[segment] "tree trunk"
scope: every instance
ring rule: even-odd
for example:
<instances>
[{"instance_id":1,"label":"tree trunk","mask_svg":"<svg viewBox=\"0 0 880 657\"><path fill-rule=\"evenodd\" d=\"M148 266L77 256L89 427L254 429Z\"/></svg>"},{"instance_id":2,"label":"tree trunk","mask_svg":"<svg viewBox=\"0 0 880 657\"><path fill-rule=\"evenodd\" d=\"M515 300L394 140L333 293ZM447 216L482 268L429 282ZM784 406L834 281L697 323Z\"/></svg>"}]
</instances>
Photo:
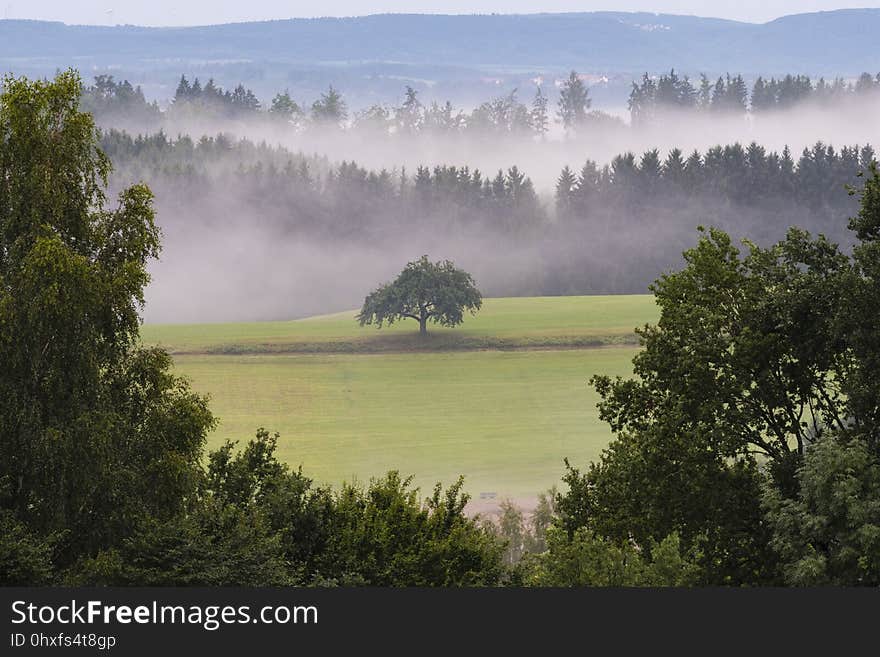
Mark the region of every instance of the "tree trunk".
<instances>
[{"instance_id":1,"label":"tree trunk","mask_svg":"<svg viewBox=\"0 0 880 657\"><path fill-rule=\"evenodd\" d=\"M427 337L427 317L423 315L420 319L420 337Z\"/></svg>"}]
</instances>

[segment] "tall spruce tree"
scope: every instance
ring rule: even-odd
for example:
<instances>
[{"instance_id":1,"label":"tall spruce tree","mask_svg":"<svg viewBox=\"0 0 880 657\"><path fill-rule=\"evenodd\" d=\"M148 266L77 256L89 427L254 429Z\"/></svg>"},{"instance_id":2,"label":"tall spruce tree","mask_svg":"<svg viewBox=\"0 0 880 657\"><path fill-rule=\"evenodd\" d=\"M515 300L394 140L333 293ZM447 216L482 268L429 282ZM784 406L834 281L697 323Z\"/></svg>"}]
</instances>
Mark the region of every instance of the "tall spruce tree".
<instances>
[{"instance_id":1,"label":"tall spruce tree","mask_svg":"<svg viewBox=\"0 0 880 657\"><path fill-rule=\"evenodd\" d=\"M320 98L313 103L311 110L312 120L319 125L341 127L348 118L348 111L347 106L341 94L331 84L327 91L321 94Z\"/></svg>"},{"instance_id":2,"label":"tall spruce tree","mask_svg":"<svg viewBox=\"0 0 880 657\"><path fill-rule=\"evenodd\" d=\"M591 105L588 89L575 70L572 70L561 88L558 104L558 115L564 127L568 130L576 130L586 122L588 112Z\"/></svg>"},{"instance_id":3,"label":"tall spruce tree","mask_svg":"<svg viewBox=\"0 0 880 657\"><path fill-rule=\"evenodd\" d=\"M532 103L530 116L532 129L539 138L543 138L549 130L550 124L548 109L549 100L543 92L542 87L538 84Z\"/></svg>"},{"instance_id":4,"label":"tall spruce tree","mask_svg":"<svg viewBox=\"0 0 880 657\"><path fill-rule=\"evenodd\" d=\"M555 197L557 212L560 217L567 217L572 207L573 194L576 184L576 178L570 168L566 165L561 172L556 184Z\"/></svg>"}]
</instances>

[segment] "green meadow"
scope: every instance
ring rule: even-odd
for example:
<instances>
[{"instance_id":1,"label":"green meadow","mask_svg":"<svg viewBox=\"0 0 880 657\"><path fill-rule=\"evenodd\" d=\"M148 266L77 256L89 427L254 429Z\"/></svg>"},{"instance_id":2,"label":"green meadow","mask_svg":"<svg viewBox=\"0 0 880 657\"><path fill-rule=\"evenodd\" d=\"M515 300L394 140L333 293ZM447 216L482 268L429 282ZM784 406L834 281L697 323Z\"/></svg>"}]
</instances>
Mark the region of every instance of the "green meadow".
<instances>
[{"instance_id":1,"label":"green meadow","mask_svg":"<svg viewBox=\"0 0 880 657\"><path fill-rule=\"evenodd\" d=\"M598 455L611 436L607 426L598 420L595 393L587 381L594 374L628 375L631 371L633 327L657 319L651 296L486 299L483 311L458 329L433 329L436 350L409 341L414 326L406 322L384 331L356 326L353 311L295 321L239 324L144 326L143 341L162 344L175 353L176 370L190 378L195 389L208 394L220 424L209 440L212 448L227 439L245 440L261 426L280 433L279 456L323 484L368 479L393 468L412 475L425 490L438 481L448 483L465 474L467 488L476 498L482 492L527 499L558 482L564 470L563 458L582 466ZM504 340L504 347L479 349L477 340ZM372 342L398 338L397 342L377 348Z\"/></svg>"},{"instance_id":2,"label":"green meadow","mask_svg":"<svg viewBox=\"0 0 880 657\"><path fill-rule=\"evenodd\" d=\"M297 320L239 323L144 325L141 338L147 343L160 344L173 353L300 353L329 352L424 351L495 348L591 347L606 344L636 344L633 328L655 320L658 313L651 295L609 295L603 296L508 298L486 299L480 312L475 316L467 316L463 325L453 329L430 325L428 340L421 341L411 321L405 321L378 329L374 326L360 327L355 320L355 310Z\"/></svg>"}]
</instances>

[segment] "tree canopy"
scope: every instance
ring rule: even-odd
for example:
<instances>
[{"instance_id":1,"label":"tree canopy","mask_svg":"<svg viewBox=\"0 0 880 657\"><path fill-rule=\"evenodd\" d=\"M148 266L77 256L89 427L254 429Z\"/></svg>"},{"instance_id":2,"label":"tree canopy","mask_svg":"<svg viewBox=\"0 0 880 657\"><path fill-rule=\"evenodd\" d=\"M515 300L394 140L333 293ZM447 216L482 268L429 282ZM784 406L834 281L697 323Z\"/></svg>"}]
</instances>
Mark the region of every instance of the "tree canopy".
<instances>
[{"instance_id":1,"label":"tree canopy","mask_svg":"<svg viewBox=\"0 0 880 657\"><path fill-rule=\"evenodd\" d=\"M482 297L471 274L459 269L449 260L430 262L425 254L418 260L409 263L394 281L380 287L367 296L357 319L361 325L374 324L381 328L385 324L409 318L419 322L420 334L426 336L428 321L444 326L453 327L463 322L465 312L470 311L473 315L482 305Z\"/></svg>"},{"instance_id":2,"label":"tree canopy","mask_svg":"<svg viewBox=\"0 0 880 657\"><path fill-rule=\"evenodd\" d=\"M867 167L860 212L849 224L858 241L850 256L823 236L792 227L785 239L767 248L746 241L743 254L724 231L706 230L696 246L685 252L686 268L661 277L652 288L661 312L659 323L639 330L645 348L634 359L636 379L593 377L601 399L600 414L617 436L585 474L571 468L566 478L570 490L559 500L560 523L572 541L584 528L603 538L649 546L653 540L677 533L685 549L698 555L703 584L876 584L880 575L876 558L880 521L877 479L880 464L878 370L880 343L877 338L880 204L880 174L874 162Z\"/></svg>"},{"instance_id":3,"label":"tree canopy","mask_svg":"<svg viewBox=\"0 0 880 657\"><path fill-rule=\"evenodd\" d=\"M341 94L331 85L326 92L322 93L320 98L313 103L311 108L313 120L320 124L341 127L348 117L347 106Z\"/></svg>"},{"instance_id":4,"label":"tree canopy","mask_svg":"<svg viewBox=\"0 0 880 657\"><path fill-rule=\"evenodd\" d=\"M576 71L572 70L562 86L558 101L558 117L566 129L576 129L586 122L591 102L588 89Z\"/></svg>"},{"instance_id":5,"label":"tree canopy","mask_svg":"<svg viewBox=\"0 0 880 657\"><path fill-rule=\"evenodd\" d=\"M122 540L145 514L163 518L180 511L194 488L196 466L213 419L204 400L171 373L171 360L163 351L138 347L139 311L148 277L147 262L159 252L159 232L154 222L151 191L143 185L128 187L110 207L103 193L110 162L98 148L98 135L90 116L78 111L81 83L75 74L67 71L51 82L6 78L0 102L0 363L0 506L36 532L55 536L57 555L68 561Z\"/></svg>"},{"instance_id":6,"label":"tree canopy","mask_svg":"<svg viewBox=\"0 0 880 657\"><path fill-rule=\"evenodd\" d=\"M110 167L90 115L78 111L82 83L69 71L50 81L5 78L0 102L0 528L0 585L283 585L287 584L492 585L501 579L501 544L463 512L468 499L460 481L422 498L409 479L392 471L366 486L345 485L338 492L319 486L275 458L276 436L262 430L240 450L231 442L205 455L205 436L215 423L205 398L192 392L186 381L174 375L170 356L160 349L140 347L138 332L148 261L160 251L150 191L144 184L125 188L111 207L104 191Z\"/></svg>"}]
</instances>

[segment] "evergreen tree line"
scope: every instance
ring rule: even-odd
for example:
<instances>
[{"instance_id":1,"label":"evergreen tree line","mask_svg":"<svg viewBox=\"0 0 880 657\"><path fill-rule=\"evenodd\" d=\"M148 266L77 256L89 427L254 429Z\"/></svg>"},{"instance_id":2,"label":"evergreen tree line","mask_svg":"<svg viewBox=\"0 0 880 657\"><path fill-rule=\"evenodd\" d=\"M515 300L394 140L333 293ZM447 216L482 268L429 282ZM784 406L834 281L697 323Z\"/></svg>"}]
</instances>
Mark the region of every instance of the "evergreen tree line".
<instances>
[{"instance_id":1,"label":"evergreen tree line","mask_svg":"<svg viewBox=\"0 0 880 657\"><path fill-rule=\"evenodd\" d=\"M197 143L187 136L172 140L162 133L134 136L113 129L102 136L101 146L117 167L116 176L118 180L145 179L156 185L168 184L179 189L202 190L206 195L221 188L238 191L246 198L254 200L253 213L261 216L262 225L273 224L291 230L313 230L326 235L345 235L402 222L412 225L433 225L442 230L458 225L515 233L534 231L547 223L548 216L529 177L515 165L489 176L471 167L450 165L419 166L412 172L402 169L372 171L350 161L332 165L326 158L221 135L201 138Z\"/></svg>"},{"instance_id":2,"label":"evergreen tree line","mask_svg":"<svg viewBox=\"0 0 880 657\"><path fill-rule=\"evenodd\" d=\"M213 231L228 225L272 233L276 244L303 238L368 247L394 248L395 241L418 235L435 237L454 248L484 243L495 252L502 246L523 254L517 278L493 269L480 274L488 293L496 295L642 293L660 272L677 266L697 224L711 224L764 243L781 238L789 225L800 225L846 243L845 219L855 210L855 199L846 194L846 185L858 183L857 174L874 155L870 146L835 148L819 143L794 159L786 149L779 155L754 144L719 146L684 158L680 152L618 155L607 167L588 162L576 175L569 167L563 170L553 199L538 192L524 171L515 165L489 175L466 166L442 165L372 171L352 161L334 164L323 158L219 135L194 142L186 136L172 141L163 134L136 137L113 131L103 134L102 145L117 168L113 181L147 180L158 193L158 202L167 227L184 222L207 221ZM205 208L228 208L207 218Z\"/></svg>"},{"instance_id":3,"label":"evergreen tree line","mask_svg":"<svg viewBox=\"0 0 880 657\"><path fill-rule=\"evenodd\" d=\"M391 135L442 135L461 134L542 138L556 123L570 135L586 129L621 128L624 124L612 115L593 109L588 87L574 70L561 85L555 108L540 84L531 98L522 101L517 89L483 102L469 112L455 107L450 101L423 103L415 89L407 85L400 106L378 104L352 112L340 91L331 85L311 105L298 103L287 91L278 93L264 106L252 91L240 84L233 89L223 89L210 79L204 84L196 77L191 81L182 75L167 113L168 118L263 119L298 131L330 127ZM839 77L829 81L791 74L776 78L757 77L750 88L741 74L720 76L713 82L703 73L696 84L674 70L656 77L645 74L639 82L633 82L628 104L633 127L649 123L663 110L682 110L700 112L712 116L746 114L760 115L810 102L819 107L834 107L853 99L880 97L880 74L863 73L852 83ZM160 127L163 115L156 103L147 103L140 87L133 87L129 81L116 82L111 75L99 75L83 94L83 108L94 113L100 123L108 125L137 120L154 129Z\"/></svg>"},{"instance_id":4,"label":"evergreen tree line","mask_svg":"<svg viewBox=\"0 0 880 657\"><path fill-rule=\"evenodd\" d=\"M184 106L195 107L205 113L231 116L242 115L260 110L261 105L253 91L245 88L242 84L237 85L233 90L225 89L215 84L212 78L203 86L197 77L190 83L185 76L182 76L176 89L172 104L177 108Z\"/></svg>"},{"instance_id":5,"label":"evergreen tree line","mask_svg":"<svg viewBox=\"0 0 880 657\"><path fill-rule=\"evenodd\" d=\"M204 85L197 77L190 81L184 74L179 81L168 112L170 117L236 118L242 119L262 117L298 130L332 127L410 135L421 132L441 135L461 132L544 136L555 119L567 129L575 129L593 121L614 121L609 115L590 111L592 101L587 87L579 75L573 70L562 86L555 113L541 86L537 86L534 96L526 104L520 100L517 89L480 104L470 113L455 108L451 102L423 104L416 90L407 85L402 104L395 107L377 104L353 113L341 93L331 85L310 105L299 104L287 91L277 93L264 108L252 91L240 84L232 90L225 90L210 79ZM126 111L143 115L148 109L150 118L159 118L156 104L147 104L139 87L130 95L131 84L127 81L115 82L112 76L102 74L84 93L84 108L94 111L100 121L107 114L116 115Z\"/></svg>"},{"instance_id":6,"label":"evergreen tree line","mask_svg":"<svg viewBox=\"0 0 880 657\"><path fill-rule=\"evenodd\" d=\"M633 82L628 103L632 124L636 126L651 121L661 110L682 110L721 114L744 114L749 111L756 115L792 107L808 101L824 107L838 106L846 100L880 96L880 73L873 75L864 71L853 83L839 77L827 82L823 76L814 82L809 76L788 74L779 78L756 77L750 92L746 82L741 74L720 76L713 82L703 73L695 85L686 75L682 76L673 70L655 77L645 73L640 82Z\"/></svg>"},{"instance_id":7,"label":"evergreen tree line","mask_svg":"<svg viewBox=\"0 0 880 657\"><path fill-rule=\"evenodd\" d=\"M118 177L183 177L207 181L225 174L253 180L287 182L319 195L336 193L382 199L410 199L427 209L436 204L487 208L493 205L534 214L528 223L539 224L551 218L543 211L532 180L516 164L491 176L465 165L420 165L410 172L403 168L369 170L350 160L334 165L327 158L220 134L195 141L185 134L173 140L162 132L135 136L113 129L102 135L101 146L117 166ZM556 215L563 220L588 214L591 207L618 201L645 203L677 196L705 197L745 206L769 203L788 204L798 199L814 208L833 208L848 204L838 193L875 159L871 144L844 146L839 149L819 141L795 159L787 145L779 154L753 142L745 146L739 143L715 146L702 153L696 150L687 156L679 149L671 149L664 158L656 148L638 156L628 151L602 166L590 159L576 172L566 165L561 172L555 188Z\"/></svg>"},{"instance_id":8,"label":"evergreen tree line","mask_svg":"<svg viewBox=\"0 0 880 657\"><path fill-rule=\"evenodd\" d=\"M102 74L95 77L94 84L84 89L81 99L81 109L111 123L122 120L137 122L148 126L157 125L162 116L160 108L156 102L148 103L140 86L133 86L128 80L116 81L112 75Z\"/></svg>"},{"instance_id":9,"label":"evergreen tree line","mask_svg":"<svg viewBox=\"0 0 880 657\"><path fill-rule=\"evenodd\" d=\"M662 160L659 150L649 150L637 158L632 152L616 156L611 163L601 167L589 159L577 174L566 166L557 180L556 191L557 215L564 218L585 218L594 210L615 202L654 203L680 196L695 197L742 206L789 206L795 203L803 203L815 209L846 207L846 203L840 192L846 185L853 184L859 171L867 169L875 156L873 146L844 146L838 151L832 146L817 142L813 147L804 149L798 159L794 159L788 147L778 154L753 142L746 146L738 143L710 148L704 154L696 150L686 157L680 149L672 149Z\"/></svg>"}]
</instances>

